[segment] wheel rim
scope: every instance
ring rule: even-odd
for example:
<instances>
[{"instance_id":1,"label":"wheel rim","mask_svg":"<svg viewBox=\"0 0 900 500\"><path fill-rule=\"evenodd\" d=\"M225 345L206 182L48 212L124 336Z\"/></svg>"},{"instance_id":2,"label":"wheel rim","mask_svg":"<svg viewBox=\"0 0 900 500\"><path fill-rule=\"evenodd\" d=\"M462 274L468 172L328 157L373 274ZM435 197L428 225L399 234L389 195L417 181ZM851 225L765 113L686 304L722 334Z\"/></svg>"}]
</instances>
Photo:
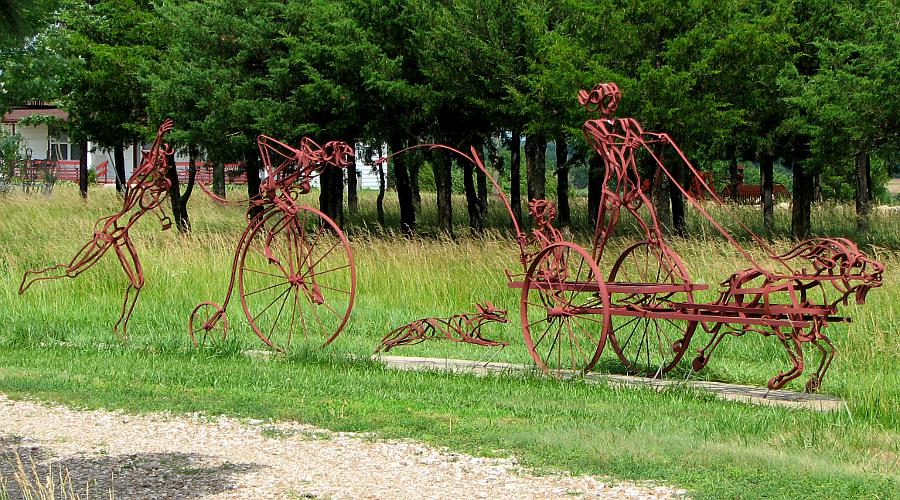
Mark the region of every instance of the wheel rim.
<instances>
[{"instance_id":1,"label":"wheel rim","mask_svg":"<svg viewBox=\"0 0 900 500\"><path fill-rule=\"evenodd\" d=\"M189 321L189 330L192 342L197 347L202 347L208 344L213 344L223 342L227 338L228 324L227 316L220 306L213 302L203 302L196 307L192 312Z\"/></svg>"},{"instance_id":2,"label":"wheel rim","mask_svg":"<svg viewBox=\"0 0 900 500\"><path fill-rule=\"evenodd\" d=\"M239 272L239 287L242 305L253 330L268 345L279 350L286 350L291 344L296 331L304 337L329 344L341 331L348 320L355 296L356 274L349 242L334 222L322 213L310 207L299 207L295 215L276 213L266 218L255 227L242 250Z\"/></svg>"},{"instance_id":3,"label":"wheel rim","mask_svg":"<svg viewBox=\"0 0 900 500\"><path fill-rule=\"evenodd\" d=\"M539 253L530 267L523 285L520 306L520 312L526 346L538 367L546 373L565 375L572 372L583 373L592 369L601 355L606 339L605 334L609 320L609 298L598 268L588 253L576 245L567 242L552 245ZM563 283L579 283L569 289L561 290ZM585 308L595 309L592 313L583 312ZM554 271L561 268L563 273Z\"/></svg>"},{"instance_id":4,"label":"wheel rim","mask_svg":"<svg viewBox=\"0 0 900 500\"><path fill-rule=\"evenodd\" d=\"M697 321L676 320L654 317L624 316L613 316L608 337L613 348L628 373L659 378L675 367L686 351L697 325ZM683 284L690 281L688 275L679 258L657 244L641 241L627 248L619 257L611 269L609 283ZM620 294L611 298L615 306L647 309L656 308L671 309L671 302L693 303L692 293L688 292Z\"/></svg>"}]
</instances>

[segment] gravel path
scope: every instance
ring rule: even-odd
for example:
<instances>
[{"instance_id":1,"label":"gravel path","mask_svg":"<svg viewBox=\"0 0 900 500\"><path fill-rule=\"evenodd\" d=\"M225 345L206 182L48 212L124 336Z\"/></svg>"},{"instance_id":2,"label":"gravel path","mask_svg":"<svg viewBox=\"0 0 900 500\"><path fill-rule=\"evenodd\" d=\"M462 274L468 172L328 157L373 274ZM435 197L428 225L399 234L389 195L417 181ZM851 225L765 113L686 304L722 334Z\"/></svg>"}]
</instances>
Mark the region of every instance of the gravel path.
<instances>
[{"instance_id":1,"label":"gravel path","mask_svg":"<svg viewBox=\"0 0 900 500\"><path fill-rule=\"evenodd\" d=\"M359 434L331 432L300 423L271 423L194 415L175 416L164 414L133 415L120 412L75 410L33 402L12 401L0 393L0 475L6 478L13 499L19 495L12 477L15 450L29 465L30 457L38 466L39 475L45 476L49 464L54 472L68 469L77 494L89 487L91 497L106 498L111 488L116 498L589 498L662 498L685 495L683 491L660 486L618 482L613 484L602 478L557 474L537 476L517 465L515 458L487 459L455 453L413 441L375 440Z\"/></svg>"}]
</instances>

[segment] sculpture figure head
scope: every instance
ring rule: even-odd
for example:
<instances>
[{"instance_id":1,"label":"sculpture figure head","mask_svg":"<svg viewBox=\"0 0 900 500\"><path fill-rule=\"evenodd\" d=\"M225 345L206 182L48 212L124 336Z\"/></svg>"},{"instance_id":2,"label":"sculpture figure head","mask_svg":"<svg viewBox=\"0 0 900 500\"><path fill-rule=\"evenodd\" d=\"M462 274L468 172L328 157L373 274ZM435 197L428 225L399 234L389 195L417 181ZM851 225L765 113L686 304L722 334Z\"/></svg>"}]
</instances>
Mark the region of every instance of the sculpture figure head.
<instances>
[{"instance_id":1,"label":"sculpture figure head","mask_svg":"<svg viewBox=\"0 0 900 500\"><path fill-rule=\"evenodd\" d=\"M556 210L555 205L552 201L543 199L537 199L529 201L529 213L534 220L536 225L540 227L544 227L551 224L555 220L556 214Z\"/></svg>"},{"instance_id":2,"label":"sculpture figure head","mask_svg":"<svg viewBox=\"0 0 900 500\"><path fill-rule=\"evenodd\" d=\"M609 83L601 83L594 86L590 91L582 89L578 92L579 102L583 107L590 112L599 112L601 117L611 117L617 109L621 94L617 84L611 82Z\"/></svg>"},{"instance_id":3,"label":"sculpture figure head","mask_svg":"<svg viewBox=\"0 0 900 500\"><path fill-rule=\"evenodd\" d=\"M498 308L488 301L487 302L475 304L476 311L480 317L488 321L504 323L508 323L507 314L507 310Z\"/></svg>"}]
</instances>

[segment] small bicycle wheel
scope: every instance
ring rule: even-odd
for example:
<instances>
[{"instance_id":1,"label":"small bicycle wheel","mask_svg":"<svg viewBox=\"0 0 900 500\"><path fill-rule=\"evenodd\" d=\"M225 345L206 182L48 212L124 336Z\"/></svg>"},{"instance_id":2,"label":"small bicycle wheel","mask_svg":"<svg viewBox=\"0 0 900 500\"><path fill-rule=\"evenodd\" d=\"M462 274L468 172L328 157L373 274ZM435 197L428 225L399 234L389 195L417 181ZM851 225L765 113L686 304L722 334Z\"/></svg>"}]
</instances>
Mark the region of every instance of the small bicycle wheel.
<instances>
[{"instance_id":1,"label":"small bicycle wheel","mask_svg":"<svg viewBox=\"0 0 900 500\"><path fill-rule=\"evenodd\" d=\"M191 339L195 347L204 347L208 341L211 345L217 343L224 342L227 336L228 328L228 320L225 312L216 302L202 302L195 307L191 314L189 321L189 331Z\"/></svg>"},{"instance_id":2,"label":"small bicycle wheel","mask_svg":"<svg viewBox=\"0 0 900 500\"><path fill-rule=\"evenodd\" d=\"M525 343L537 366L546 373L561 375L572 372L584 373L591 370L601 355L606 341L605 333L610 320L609 297L599 269L588 253L579 246L569 242L552 244L538 253L529 268L522 288L520 312Z\"/></svg>"},{"instance_id":3,"label":"small bicycle wheel","mask_svg":"<svg viewBox=\"0 0 900 500\"><path fill-rule=\"evenodd\" d=\"M327 345L341 332L349 317L355 297L356 277L352 253L347 238L336 224L319 210L301 205L294 214L275 212L256 224L243 247L238 270L238 279L242 305L252 329L267 345L282 351L290 346L295 332L299 330L305 338L317 339Z\"/></svg>"},{"instance_id":4,"label":"small bicycle wheel","mask_svg":"<svg viewBox=\"0 0 900 500\"><path fill-rule=\"evenodd\" d=\"M660 378L676 366L688 348L692 336L697 326L697 321L675 320L658 316L653 313L673 312L672 303L693 303L691 291L652 293L641 293L637 286L637 292L632 294L617 294L612 297L613 304L647 311L649 316L614 316L610 322L609 340L614 350L627 371L632 374ZM683 265L675 256L669 254L658 244L642 241L630 246L620 255L610 271L609 283L653 284L684 284L690 281Z\"/></svg>"}]
</instances>

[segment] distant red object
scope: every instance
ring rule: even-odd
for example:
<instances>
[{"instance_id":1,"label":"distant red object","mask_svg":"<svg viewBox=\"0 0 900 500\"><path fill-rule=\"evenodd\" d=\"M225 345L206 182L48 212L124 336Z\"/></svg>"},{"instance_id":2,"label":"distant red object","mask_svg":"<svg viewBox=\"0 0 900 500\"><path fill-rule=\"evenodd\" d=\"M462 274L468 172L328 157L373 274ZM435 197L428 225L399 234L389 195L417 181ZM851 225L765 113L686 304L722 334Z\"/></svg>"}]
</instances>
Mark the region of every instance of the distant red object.
<instances>
[{"instance_id":1,"label":"distant red object","mask_svg":"<svg viewBox=\"0 0 900 500\"><path fill-rule=\"evenodd\" d=\"M744 184L744 166L739 164L738 168L737 183L734 190L730 185L723 189L722 196L733 200L742 204L760 204L762 201L762 186L758 184ZM773 183L773 199L779 200L790 199L791 195L785 185L778 183Z\"/></svg>"},{"instance_id":2,"label":"distant red object","mask_svg":"<svg viewBox=\"0 0 900 500\"><path fill-rule=\"evenodd\" d=\"M708 188L710 193L716 194L713 182L713 174L710 172L699 172L699 176L693 177L688 190L688 194L698 200L703 201L707 198L707 191L704 187Z\"/></svg>"},{"instance_id":3,"label":"distant red object","mask_svg":"<svg viewBox=\"0 0 900 500\"><path fill-rule=\"evenodd\" d=\"M257 141L264 168L261 173L260 196L250 200L251 213L256 213L241 236L232 261L230 282L222 305L209 301L198 304L190 316L189 333L195 345L224 340L228 332L226 309L237 286L243 309L252 329L264 343L282 352L291 345L295 331L322 339L327 346L345 327L354 302L356 290L356 270L349 242L337 224L325 214L301 201L300 196L310 191L312 178L328 168L346 168L354 153L348 144L336 140L321 146L305 137L296 148L261 134ZM224 203L202 181L198 184L212 198Z\"/></svg>"},{"instance_id":4,"label":"distant red object","mask_svg":"<svg viewBox=\"0 0 900 500\"><path fill-rule=\"evenodd\" d=\"M171 148L162 142L165 133L173 128L173 120L167 119L159 127L153 146L145 156L139 168L135 170L129 180L130 189L126 192L122 209L118 212L98 220L95 226L93 237L80 249L68 264L60 264L42 269L25 271L18 293L23 294L34 282L65 277L74 278L95 264L108 250L113 249L129 281L120 315L113 327L114 332L123 339L127 337L127 324L144 283L144 277L138 256L129 234L130 228L147 212L159 209L158 216L165 231L172 224L160 207L168 192L170 183L166 176L167 167L164 156L171 153ZM125 223L120 220L131 212Z\"/></svg>"},{"instance_id":5,"label":"distant red object","mask_svg":"<svg viewBox=\"0 0 900 500\"><path fill-rule=\"evenodd\" d=\"M507 310L497 309L490 301L483 304L475 304L476 313L465 313L454 315L448 318L425 318L416 320L393 330L384 337L375 352L387 352L397 346L417 344L426 340L437 338L446 338L454 342L467 343L485 346L508 346L507 342L491 340L484 337L481 330L485 323L492 322L507 323Z\"/></svg>"}]
</instances>

